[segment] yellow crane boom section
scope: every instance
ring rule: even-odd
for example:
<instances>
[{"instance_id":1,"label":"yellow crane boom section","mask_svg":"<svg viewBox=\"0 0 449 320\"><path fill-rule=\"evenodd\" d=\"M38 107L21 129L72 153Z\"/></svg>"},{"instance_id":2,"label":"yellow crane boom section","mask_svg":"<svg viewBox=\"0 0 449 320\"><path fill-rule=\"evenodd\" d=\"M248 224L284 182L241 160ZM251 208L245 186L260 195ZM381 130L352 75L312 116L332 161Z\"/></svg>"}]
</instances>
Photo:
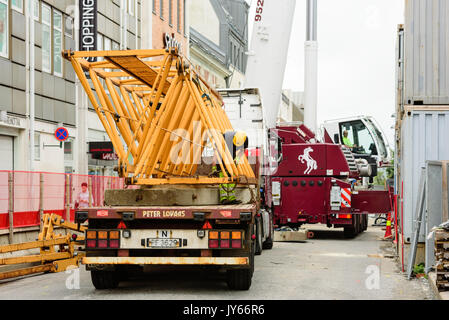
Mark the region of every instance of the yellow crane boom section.
<instances>
[{"instance_id":1,"label":"yellow crane boom section","mask_svg":"<svg viewBox=\"0 0 449 320\"><path fill-rule=\"evenodd\" d=\"M150 185L173 184L216 184L233 182L245 184L255 183L255 175L245 155L237 163L225 141L224 134L234 130L224 110L221 96L207 84L178 52L175 47L165 50L143 50L79 52L63 51L63 57L70 61L84 89L111 141L119 158L119 176L127 178L127 184ZM215 161L223 173L224 177L216 178L205 176L197 176L196 172L206 147L213 152Z\"/></svg>"}]
</instances>

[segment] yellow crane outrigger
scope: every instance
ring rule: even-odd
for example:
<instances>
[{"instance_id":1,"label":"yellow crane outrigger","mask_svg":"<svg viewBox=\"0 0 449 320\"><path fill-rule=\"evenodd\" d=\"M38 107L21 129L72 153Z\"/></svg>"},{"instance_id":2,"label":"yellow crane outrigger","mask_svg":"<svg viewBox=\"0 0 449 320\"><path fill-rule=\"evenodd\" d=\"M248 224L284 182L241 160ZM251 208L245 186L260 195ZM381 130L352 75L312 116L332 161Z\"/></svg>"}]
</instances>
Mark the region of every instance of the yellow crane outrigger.
<instances>
[{"instance_id":1,"label":"yellow crane outrigger","mask_svg":"<svg viewBox=\"0 0 449 320\"><path fill-rule=\"evenodd\" d=\"M231 182L239 184L256 184L255 175L246 157L237 162L234 161L232 152L226 143L224 135L234 130L223 108L223 103L219 94L209 86L191 66L187 59L179 55L177 47L164 50L140 50L81 52L63 51L63 57L70 61L87 94L119 157L118 171L120 176L126 178L126 184L149 185L176 184L223 184ZM223 178L195 175L205 147L213 148L214 157L224 174ZM88 62L93 58L97 58L97 62ZM200 129L194 125L200 123ZM179 135L184 131L188 135Z\"/></svg>"}]
</instances>

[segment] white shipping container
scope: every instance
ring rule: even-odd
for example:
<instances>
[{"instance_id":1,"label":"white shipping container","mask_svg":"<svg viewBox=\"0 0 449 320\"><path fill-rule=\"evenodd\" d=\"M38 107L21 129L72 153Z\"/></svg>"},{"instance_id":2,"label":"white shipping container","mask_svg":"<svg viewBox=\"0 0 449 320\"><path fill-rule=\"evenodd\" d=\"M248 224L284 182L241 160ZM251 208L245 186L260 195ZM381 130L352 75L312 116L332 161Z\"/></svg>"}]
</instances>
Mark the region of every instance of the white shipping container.
<instances>
[{"instance_id":1,"label":"white shipping container","mask_svg":"<svg viewBox=\"0 0 449 320\"><path fill-rule=\"evenodd\" d=\"M404 50L404 74L405 78L403 103L411 105L449 105L449 46L449 1L445 0L405 0Z\"/></svg>"},{"instance_id":2,"label":"white shipping container","mask_svg":"<svg viewBox=\"0 0 449 320\"><path fill-rule=\"evenodd\" d=\"M401 127L401 139L400 143L401 153L397 161L401 169L400 176L397 176L399 189L399 193L403 198L404 236L407 243L413 239L413 226L417 216L416 207L420 182L421 168L425 166L427 160L434 161L449 160L449 145L448 141L449 133L449 106L406 106L404 116ZM419 241L425 242L424 223Z\"/></svg>"}]
</instances>

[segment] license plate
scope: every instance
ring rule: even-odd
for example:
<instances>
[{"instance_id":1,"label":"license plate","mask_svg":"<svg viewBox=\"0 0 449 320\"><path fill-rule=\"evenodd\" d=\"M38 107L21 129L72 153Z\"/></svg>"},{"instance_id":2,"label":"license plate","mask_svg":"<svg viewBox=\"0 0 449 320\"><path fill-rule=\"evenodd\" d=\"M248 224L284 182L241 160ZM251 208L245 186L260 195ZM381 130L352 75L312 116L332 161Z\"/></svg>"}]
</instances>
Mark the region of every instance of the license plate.
<instances>
[{"instance_id":1,"label":"license plate","mask_svg":"<svg viewBox=\"0 0 449 320\"><path fill-rule=\"evenodd\" d=\"M179 248L181 243L181 239L164 239L159 238L157 239L147 239L147 247L150 248Z\"/></svg>"}]
</instances>

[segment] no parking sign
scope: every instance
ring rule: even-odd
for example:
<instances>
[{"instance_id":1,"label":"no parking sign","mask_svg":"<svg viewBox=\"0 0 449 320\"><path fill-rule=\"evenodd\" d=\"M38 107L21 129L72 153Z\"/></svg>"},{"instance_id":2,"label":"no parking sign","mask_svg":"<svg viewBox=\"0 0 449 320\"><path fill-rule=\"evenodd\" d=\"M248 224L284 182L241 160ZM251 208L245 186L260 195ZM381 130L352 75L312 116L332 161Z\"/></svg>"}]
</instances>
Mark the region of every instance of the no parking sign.
<instances>
[{"instance_id":1,"label":"no parking sign","mask_svg":"<svg viewBox=\"0 0 449 320\"><path fill-rule=\"evenodd\" d=\"M62 142L66 141L69 137L69 134L67 129L62 127L55 130L55 136L58 141Z\"/></svg>"}]
</instances>

